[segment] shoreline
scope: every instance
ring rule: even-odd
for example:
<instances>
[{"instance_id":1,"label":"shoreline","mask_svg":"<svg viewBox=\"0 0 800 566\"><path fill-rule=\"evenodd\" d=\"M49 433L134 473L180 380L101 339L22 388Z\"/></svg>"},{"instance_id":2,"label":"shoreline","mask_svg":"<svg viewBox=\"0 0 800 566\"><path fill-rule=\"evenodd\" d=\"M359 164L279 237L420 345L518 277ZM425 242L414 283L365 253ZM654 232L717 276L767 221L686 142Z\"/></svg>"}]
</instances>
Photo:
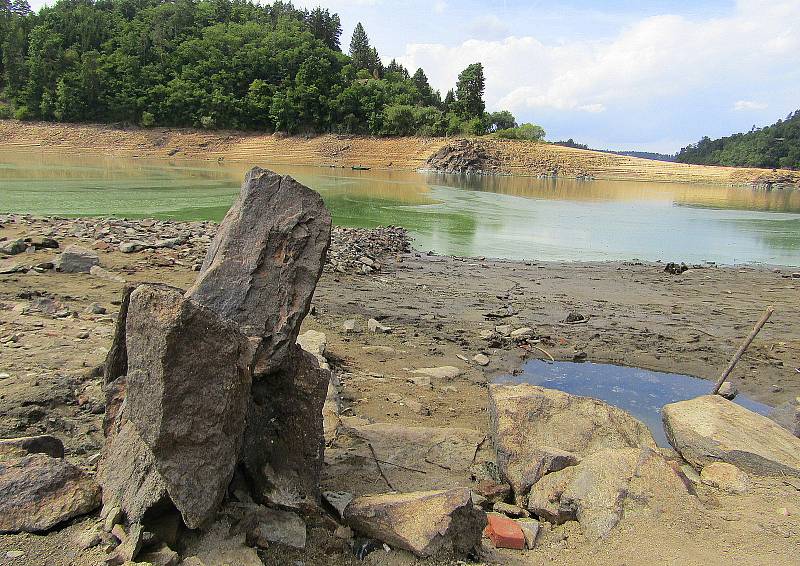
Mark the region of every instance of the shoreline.
<instances>
[{"instance_id":1,"label":"shoreline","mask_svg":"<svg viewBox=\"0 0 800 566\"><path fill-rule=\"evenodd\" d=\"M388 171L418 171L425 168L429 158L447 146L464 138L387 138L329 134L290 137L281 135L236 131L210 131L175 128L124 128L98 124L70 124L0 120L0 147L18 148L37 147L45 151L74 151L118 157L184 160L193 159L212 161L224 159L241 163L270 157L274 163L329 167L363 166ZM683 183L738 187L764 187L774 182L800 187L800 171L693 165L649 160L594 151L570 148L546 143L533 143L484 137L476 140L496 161L496 167L487 168L483 173L536 178L575 179Z\"/></svg>"}]
</instances>

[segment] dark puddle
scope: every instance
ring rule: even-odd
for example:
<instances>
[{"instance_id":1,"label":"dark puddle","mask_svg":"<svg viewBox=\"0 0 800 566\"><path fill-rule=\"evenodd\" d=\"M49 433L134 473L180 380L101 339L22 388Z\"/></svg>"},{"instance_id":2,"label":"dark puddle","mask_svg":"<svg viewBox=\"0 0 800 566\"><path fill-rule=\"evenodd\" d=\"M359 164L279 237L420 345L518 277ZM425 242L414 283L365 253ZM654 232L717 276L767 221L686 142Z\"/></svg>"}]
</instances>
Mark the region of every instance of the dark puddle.
<instances>
[{"instance_id":1,"label":"dark puddle","mask_svg":"<svg viewBox=\"0 0 800 566\"><path fill-rule=\"evenodd\" d=\"M572 394L599 399L625 410L646 424L660 446L669 446L661 424L661 408L667 404L709 394L713 386L712 382L691 376L659 372L607 364L560 362L549 364L539 360L531 360L524 365L522 374L515 376L504 376L497 380L501 383L525 383L559 390ZM747 398L739 394L734 402L760 414L767 414L771 407Z\"/></svg>"}]
</instances>

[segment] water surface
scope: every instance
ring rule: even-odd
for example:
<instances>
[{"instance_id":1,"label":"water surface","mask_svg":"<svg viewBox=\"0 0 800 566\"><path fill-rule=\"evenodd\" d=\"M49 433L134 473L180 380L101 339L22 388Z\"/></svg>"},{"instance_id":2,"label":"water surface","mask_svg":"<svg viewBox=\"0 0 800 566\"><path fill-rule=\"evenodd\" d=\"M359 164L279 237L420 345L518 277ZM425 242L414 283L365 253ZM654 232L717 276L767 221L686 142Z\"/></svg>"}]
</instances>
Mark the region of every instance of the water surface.
<instances>
[{"instance_id":1,"label":"water surface","mask_svg":"<svg viewBox=\"0 0 800 566\"><path fill-rule=\"evenodd\" d=\"M656 372L642 369L603 364L563 362L549 363L538 360L531 360L525 364L522 375L507 376L497 380L502 383L525 383L559 390L572 394L599 399L627 411L647 425L659 445L668 446L661 419L661 410L664 405L709 394L713 388L713 382L688 375ZM765 415L772 409L768 406L750 399L740 394L736 397L735 402L753 411Z\"/></svg>"},{"instance_id":2,"label":"water surface","mask_svg":"<svg viewBox=\"0 0 800 566\"><path fill-rule=\"evenodd\" d=\"M417 248L445 254L556 261L643 260L800 265L800 191L758 191L745 188L645 182L549 180L519 177L472 177L385 171L358 171L268 163L217 163L212 161L152 160L81 155L1 148L0 153L0 211L58 215L104 215L220 220L236 195L244 172L254 164L293 176L321 193L339 225L369 227L384 224L402 225L411 231Z\"/></svg>"}]
</instances>

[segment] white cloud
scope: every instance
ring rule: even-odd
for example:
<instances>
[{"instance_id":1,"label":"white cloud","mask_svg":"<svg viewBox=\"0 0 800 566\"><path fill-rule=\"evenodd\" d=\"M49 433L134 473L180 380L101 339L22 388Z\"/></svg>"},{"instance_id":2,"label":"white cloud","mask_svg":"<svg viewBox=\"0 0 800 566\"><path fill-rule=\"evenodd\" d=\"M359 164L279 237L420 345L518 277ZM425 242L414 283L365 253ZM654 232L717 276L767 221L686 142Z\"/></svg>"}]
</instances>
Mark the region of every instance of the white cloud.
<instances>
[{"instance_id":1,"label":"white cloud","mask_svg":"<svg viewBox=\"0 0 800 566\"><path fill-rule=\"evenodd\" d=\"M438 0L433 4L433 9L436 14L442 14L447 10L448 6L447 2L444 0Z\"/></svg>"},{"instance_id":2,"label":"white cloud","mask_svg":"<svg viewBox=\"0 0 800 566\"><path fill-rule=\"evenodd\" d=\"M399 61L409 68L423 67L437 88L444 90L452 87L460 70L476 60L485 64L487 82L487 102L490 108L508 108L514 111L542 108L596 112L686 95L703 89L724 88L744 89L764 76L775 76L775 69L797 69L800 61L800 0L739 0L734 11L724 17L697 20L675 15L663 15L644 18L625 28L614 38L603 40L582 39L561 43L545 43L532 36L487 40L471 39L458 45L428 44L409 44Z\"/></svg>"},{"instance_id":3,"label":"white cloud","mask_svg":"<svg viewBox=\"0 0 800 566\"><path fill-rule=\"evenodd\" d=\"M740 100L735 102L733 110L737 111L741 111L760 110L768 108L768 104L760 102L748 100Z\"/></svg>"}]
</instances>

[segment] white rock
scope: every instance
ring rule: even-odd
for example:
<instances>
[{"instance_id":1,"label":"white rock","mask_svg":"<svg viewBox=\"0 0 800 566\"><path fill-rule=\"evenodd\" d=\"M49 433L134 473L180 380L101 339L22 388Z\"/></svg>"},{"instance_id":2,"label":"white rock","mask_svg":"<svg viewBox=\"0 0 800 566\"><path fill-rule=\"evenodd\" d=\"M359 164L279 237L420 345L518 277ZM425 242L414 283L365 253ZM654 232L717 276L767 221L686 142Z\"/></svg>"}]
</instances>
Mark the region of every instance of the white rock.
<instances>
[{"instance_id":1,"label":"white rock","mask_svg":"<svg viewBox=\"0 0 800 566\"><path fill-rule=\"evenodd\" d=\"M412 371L413 374L428 376L429 378L448 380L456 378L464 373L462 369L452 366L442 366L440 367L422 368Z\"/></svg>"},{"instance_id":2,"label":"white rock","mask_svg":"<svg viewBox=\"0 0 800 566\"><path fill-rule=\"evenodd\" d=\"M483 354L478 354L473 357L473 361L477 364L481 366L488 366L490 362L490 361L489 357Z\"/></svg>"},{"instance_id":3,"label":"white rock","mask_svg":"<svg viewBox=\"0 0 800 566\"><path fill-rule=\"evenodd\" d=\"M391 328L383 325L375 319L369 319L368 324L368 331L375 333L391 333Z\"/></svg>"}]
</instances>

